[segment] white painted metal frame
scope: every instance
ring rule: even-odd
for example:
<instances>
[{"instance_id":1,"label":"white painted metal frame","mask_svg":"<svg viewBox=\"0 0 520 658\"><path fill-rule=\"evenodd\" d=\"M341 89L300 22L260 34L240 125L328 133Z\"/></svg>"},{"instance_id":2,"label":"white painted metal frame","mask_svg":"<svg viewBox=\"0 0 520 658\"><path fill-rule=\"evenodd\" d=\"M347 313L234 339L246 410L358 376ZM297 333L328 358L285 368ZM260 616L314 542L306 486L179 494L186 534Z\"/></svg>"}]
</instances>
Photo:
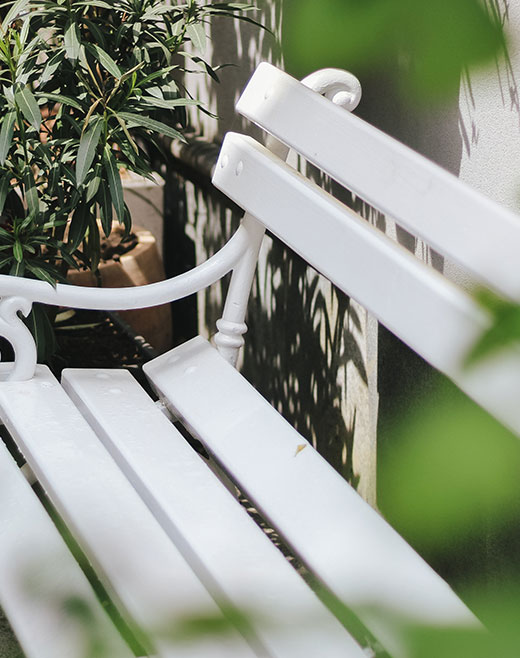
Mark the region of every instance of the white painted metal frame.
<instances>
[{"instance_id":1,"label":"white painted metal frame","mask_svg":"<svg viewBox=\"0 0 520 658\"><path fill-rule=\"evenodd\" d=\"M151 307L178 300L195 293L213 284L231 271L233 275L222 319L218 323L217 345L227 360L235 365L239 349L243 344L242 334L248 329L244 322L249 294L260 246L265 230L257 221L246 215L234 236L214 255L194 269L165 281L134 288L122 288L100 289L59 284L54 288L45 282L0 275L0 334L9 340L13 346L15 354L15 365L7 376L9 380L28 380L34 375L36 364L36 348L30 332L18 316L18 312L27 317L34 302L77 308L115 311ZM310 75L304 83L321 94L328 95L334 103L347 110L355 109L361 97L361 88L358 80L352 74L336 69L326 69ZM274 140L268 140L268 147L285 159L288 149Z\"/></svg>"}]
</instances>

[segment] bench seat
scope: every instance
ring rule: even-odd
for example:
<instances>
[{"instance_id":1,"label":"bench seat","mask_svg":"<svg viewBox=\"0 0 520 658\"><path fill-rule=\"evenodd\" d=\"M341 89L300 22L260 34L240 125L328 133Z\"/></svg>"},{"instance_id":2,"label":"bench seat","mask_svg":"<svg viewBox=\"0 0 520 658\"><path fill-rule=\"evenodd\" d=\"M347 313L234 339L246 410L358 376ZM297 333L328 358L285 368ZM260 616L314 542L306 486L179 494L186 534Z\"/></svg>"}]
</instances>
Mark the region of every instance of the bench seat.
<instances>
[{"instance_id":1,"label":"bench seat","mask_svg":"<svg viewBox=\"0 0 520 658\"><path fill-rule=\"evenodd\" d=\"M62 384L159 523L216 600L241 611L250 623L254 641L265 649L267 655L294 658L317 656L322 651L330 658L344 656L361 657L361 650L335 618L329 613L288 562L232 495L126 370L64 370ZM204 415L200 404L201 398L197 396L199 413ZM210 404L207 408L212 415L215 406ZM191 361L187 361L186 370L193 367Z\"/></svg>"},{"instance_id":2,"label":"bench seat","mask_svg":"<svg viewBox=\"0 0 520 658\"><path fill-rule=\"evenodd\" d=\"M88 649L89 641L89 629L82 624L80 618L73 624L66 606L82 600L90 611L94 627L103 639L103 647L115 658L130 658L133 654L117 633L95 595L87 579L70 553L64 541L14 460L2 443L0 442L0 591L0 604L6 613L28 658L68 658Z\"/></svg>"},{"instance_id":3,"label":"bench seat","mask_svg":"<svg viewBox=\"0 0 520 658\"><path fill-rule=\"evenodd\" d=\"M288 545L324 586L355 612L377 638L399 655L403 650L396 624L387 629L385 619L400 617L426 624L474 625L477 621L449 587L272 406L203 338L197 337L146 364L144 370L172 412L181 419L286 541Z\"/></svg>"},{"instance_id":4,"label":"bench seat","mask_svg":"<svg viewBox=\"0 0 520 658\"><path fill-rule=\"evenodd\" d=\"M219 658L227 655L250 656L255 655L238 634L230 633L229 648L202 637L202 646L178 646L178 638L168 639L165 629L173 629L191 617L219 617L221 613L216 604L147 507L58 382L45 366L38 366L34 379L24 382L3 382L0 386L0 416L40 483L121 612L131 626L136 625L158 638L153 650L159 656L174 656ZM46 556L38 535L31 544L35 569ZM24 533L18 536L19 551L24 548ZM71 656L80 655L78 648Z\"/></svg>"}]
</instances>

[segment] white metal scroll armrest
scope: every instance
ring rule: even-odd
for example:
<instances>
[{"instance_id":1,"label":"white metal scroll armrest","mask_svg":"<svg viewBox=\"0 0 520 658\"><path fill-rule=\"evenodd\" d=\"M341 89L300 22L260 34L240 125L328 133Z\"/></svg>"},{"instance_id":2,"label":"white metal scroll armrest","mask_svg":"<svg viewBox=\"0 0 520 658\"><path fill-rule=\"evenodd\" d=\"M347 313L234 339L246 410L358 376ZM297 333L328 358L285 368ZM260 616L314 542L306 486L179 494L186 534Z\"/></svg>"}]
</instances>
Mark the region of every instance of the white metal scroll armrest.
<instances>
[{"instance_id":1,"label":"white metal scroll armrest","mask_svg":"<svg viewBox=\"0 0 520 658\"><path fill-rule=\"evenodd\" d=\"M134 288L92 288L62 284L57 284L55 288L45 282L0 274L0 334L12 344L15 356L14 366L7 379L21 381L33 378L37 358L35 342L30 332L19 316L20 311L25 317L30 313L33 302L84 309L117 311L151 307L175 301L195 293L215 283L231 271L233 272L222 318L217 323L218 332L214 340L219 350L228 361L235 365L238 351L243 344L242 334L247 330L244 319L260 246L266 229L251 216L246 214L235 234L219 251L203 263L189 271L164 281ZM362 96L360 82L350 73L336 69L324 69L308 76L303 83L347 110L354 110ZM270 136L267 140L267 147L285 159L289 148Z\"/></svg>"},{"instance_id":2,"label":"white metal scroll armrest","mask_svg":"<svg viewBox=\"0 0 520 658\"><path fill-rule=\"evenodd\" d=\"M247 222L243 222L229 242L213 256L200 265L185 273L164 281L133 288L92 288L58 283L55 288L46 282L5 275L0 275L0 292L2 299L0 306L0 334L12 343L15 354L15 365L8 378L10 380L25 380L33 377L36 364L36 349L31 334L17 314L21 312L27 317L34 302L58 306L65 306L83 309L104 310L126 310L151 307L184 298L214 283L231 271L237 264L249 248L251 228Z\"/></svg>"}]
</instances>

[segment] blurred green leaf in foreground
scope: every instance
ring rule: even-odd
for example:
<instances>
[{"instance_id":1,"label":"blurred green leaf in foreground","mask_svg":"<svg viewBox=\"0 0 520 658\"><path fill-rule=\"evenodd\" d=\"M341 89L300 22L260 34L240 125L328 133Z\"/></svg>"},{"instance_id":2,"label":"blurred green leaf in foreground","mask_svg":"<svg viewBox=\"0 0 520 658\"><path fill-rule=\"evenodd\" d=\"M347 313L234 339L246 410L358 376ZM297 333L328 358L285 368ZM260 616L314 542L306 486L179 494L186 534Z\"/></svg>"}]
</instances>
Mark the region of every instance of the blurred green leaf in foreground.
<instances>
[{"instance_id":1,"label":"blurred green leaf in foreground","mask_svg":"<svg viewBox=\"0 0 520 658\"><path fill-rule=\"evenodd\" d=\"M403 91L416 99L427 101L458 90L460 75L465 67L477 66L491 61L505 45L499 10L494 2L485 3L478 0L319 0L284 0L284 25L285 53L288 67L297 77L319 68L333 66L347 69L361 77L378 72L398 72L398 83Z\"/></svg>"}]
</instances>

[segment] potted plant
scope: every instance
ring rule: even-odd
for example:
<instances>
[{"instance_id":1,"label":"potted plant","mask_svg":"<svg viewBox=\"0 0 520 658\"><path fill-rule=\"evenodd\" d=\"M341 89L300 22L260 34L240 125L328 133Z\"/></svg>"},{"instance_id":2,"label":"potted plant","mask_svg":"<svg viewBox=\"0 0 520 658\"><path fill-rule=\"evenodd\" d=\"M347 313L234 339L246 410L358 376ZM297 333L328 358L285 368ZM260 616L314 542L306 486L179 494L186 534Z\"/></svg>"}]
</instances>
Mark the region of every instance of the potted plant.
<instances>
[{"instance_id":1,"label":"potted plant","mask_svg":"<svg viewBox=\"0 0 520 658\"><path fill-rule=\"evenodd\" d=\"M132 219L124 200L120 168L151 179L154 169L167 158L162 137L184 140L187 106L199 103L187 94L181 83L187 62L216 79L216 73L203 58L206 22L214 15L250 19L242 14L253 6L226 2L206 4L191 0L179 5L157 0L18 0L1 4L4 17L0 30L0 79L3 91L0 98L0 273L42 279L52 284L64 280L70 268L86 267L98 273L102 233L109 237L115 219L130 231ZM48 353L52 342L52 330L46 313L36 307L29 322L38 340L40 355ZM192 55L185 52L190 41Z\"/></svg>"}]
</instances>

